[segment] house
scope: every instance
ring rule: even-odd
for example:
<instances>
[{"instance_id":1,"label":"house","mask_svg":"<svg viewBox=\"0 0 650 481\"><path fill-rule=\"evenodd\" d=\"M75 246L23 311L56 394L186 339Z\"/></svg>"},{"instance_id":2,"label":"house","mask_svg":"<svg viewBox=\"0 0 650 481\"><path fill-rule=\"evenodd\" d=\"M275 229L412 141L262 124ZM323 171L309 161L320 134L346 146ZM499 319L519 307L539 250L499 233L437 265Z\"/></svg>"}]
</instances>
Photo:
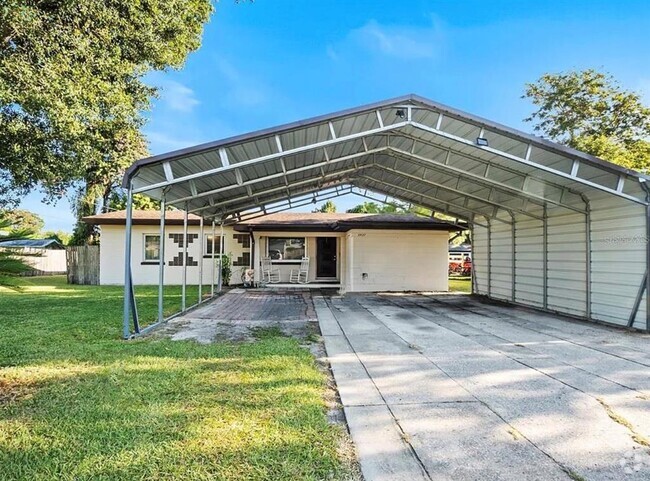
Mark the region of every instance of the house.
<instances>
[{"instance_id":1,"label":"house","mask_svg":"<svg viewBox=\"0 0 650 481\"><path fill-rule=\"evenodd\" d=\"M263 216L224 227L224 252L232 258L231 285L241 284L245 269L255 268L255 280L261 281L260 265L263 257L269 257L274 268L279 270L281 284L289 283L290 270L298 268L302 257L309 257L308 283L322 285L334 285L347 292L380 291L447 291L447 280L449 231L459 231L461 227L435 219L408 215L382 214L279 213ZM132 268L135 284L157 284L159 275L160 235L159 211L133 211ZM101 227L100 270L100 284L122 284L126 216L123 210L83 218L85 222ZM197 284L199 279L199 263L202 263L202 284L212 283L212 250L214 245L216 257L220 254L221 231L218 227L213 238L211 225L205 224L202 240L200 236L200 218L189 214L187 244L187 284ZM165 284L181 284L183 272L183 211L166 212L165 244Z\"/></svg>"}]
</instances>

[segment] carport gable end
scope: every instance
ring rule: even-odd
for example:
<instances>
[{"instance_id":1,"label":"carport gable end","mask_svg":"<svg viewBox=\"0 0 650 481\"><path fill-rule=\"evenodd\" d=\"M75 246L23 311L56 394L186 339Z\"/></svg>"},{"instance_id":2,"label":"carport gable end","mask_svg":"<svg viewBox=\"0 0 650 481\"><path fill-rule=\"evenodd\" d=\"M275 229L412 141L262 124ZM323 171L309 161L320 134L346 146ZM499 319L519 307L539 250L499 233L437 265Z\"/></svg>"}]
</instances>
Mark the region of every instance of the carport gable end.
<instances>
[{"instance_id":1,"label":"carport gable end","mask_svg":"<svg viewBox=\"0 0 650 481\"><path fill-rule=\"evenodd\" d=\"M644 276L647 265L648 203L643 183L648 177L597 158L414 95L406 96L136 161L125 175L124 184L131 192L140 192L183 208L209 221L232 223L303 205L311 200L350 194L397 199L466 221L473 228L475 277L475 292L495 298L613 324L648 329L650 325L650 296L644 295L650 276ZM617 243L621 229L639 242Z\"/></svg>"}]
</instances>

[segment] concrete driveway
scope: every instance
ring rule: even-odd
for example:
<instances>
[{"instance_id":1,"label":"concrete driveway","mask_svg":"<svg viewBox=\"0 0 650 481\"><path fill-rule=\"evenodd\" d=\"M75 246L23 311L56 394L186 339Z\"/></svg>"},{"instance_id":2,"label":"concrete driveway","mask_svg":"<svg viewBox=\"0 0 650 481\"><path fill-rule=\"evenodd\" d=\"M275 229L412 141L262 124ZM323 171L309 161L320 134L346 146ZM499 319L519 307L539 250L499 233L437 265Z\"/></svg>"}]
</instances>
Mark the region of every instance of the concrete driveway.
<instances>
[{"instance_id":1,"label":"concrete driveway","mask_svg":"<svg viewBox=\"0 0 650 481\"><path fill-rule=\"evenodd\" d=\"M405 296L349 295L342 297L314 296L314 304L349 426L366 480L650 480L650 337L584 323L574 322L529 310L485 304L463 295Z\"/></svg>"}]
</instances>

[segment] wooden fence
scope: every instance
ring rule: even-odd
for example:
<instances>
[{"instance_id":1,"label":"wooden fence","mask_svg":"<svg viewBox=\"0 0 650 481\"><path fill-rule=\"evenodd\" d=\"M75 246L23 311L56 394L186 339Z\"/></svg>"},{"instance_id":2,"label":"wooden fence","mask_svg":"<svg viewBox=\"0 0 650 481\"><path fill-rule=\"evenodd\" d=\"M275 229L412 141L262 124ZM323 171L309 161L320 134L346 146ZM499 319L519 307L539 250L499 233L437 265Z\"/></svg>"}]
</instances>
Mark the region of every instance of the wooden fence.
<instances>
[{"instance_id":1,"label":"wooden fence","mask_svg":"<svg viewBox=\"0 0 650 481\"><path fill-rule=\"evenodd\" d=\"M100 276L100 246L75 246L66 248L67 266L67 278L69 284L94 285L98 285Z\"/></svg>"}]
</instances>

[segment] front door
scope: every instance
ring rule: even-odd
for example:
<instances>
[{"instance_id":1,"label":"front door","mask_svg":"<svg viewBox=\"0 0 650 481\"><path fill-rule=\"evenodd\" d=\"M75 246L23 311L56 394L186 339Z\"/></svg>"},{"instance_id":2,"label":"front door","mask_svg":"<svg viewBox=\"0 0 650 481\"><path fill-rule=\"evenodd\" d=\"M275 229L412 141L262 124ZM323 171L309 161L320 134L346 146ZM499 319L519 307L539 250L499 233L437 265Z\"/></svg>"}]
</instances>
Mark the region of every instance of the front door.
<instances>
[{"instance_id":1,"label":"front door","mask_svg":"<svg viewBox=\"0 0 650 481\"><path fill-rule=\"evenodd\" d=\"M317 237L317 263L316 274L317 278L337 278L337 237Z\"/></svg>"}]
</instances>

